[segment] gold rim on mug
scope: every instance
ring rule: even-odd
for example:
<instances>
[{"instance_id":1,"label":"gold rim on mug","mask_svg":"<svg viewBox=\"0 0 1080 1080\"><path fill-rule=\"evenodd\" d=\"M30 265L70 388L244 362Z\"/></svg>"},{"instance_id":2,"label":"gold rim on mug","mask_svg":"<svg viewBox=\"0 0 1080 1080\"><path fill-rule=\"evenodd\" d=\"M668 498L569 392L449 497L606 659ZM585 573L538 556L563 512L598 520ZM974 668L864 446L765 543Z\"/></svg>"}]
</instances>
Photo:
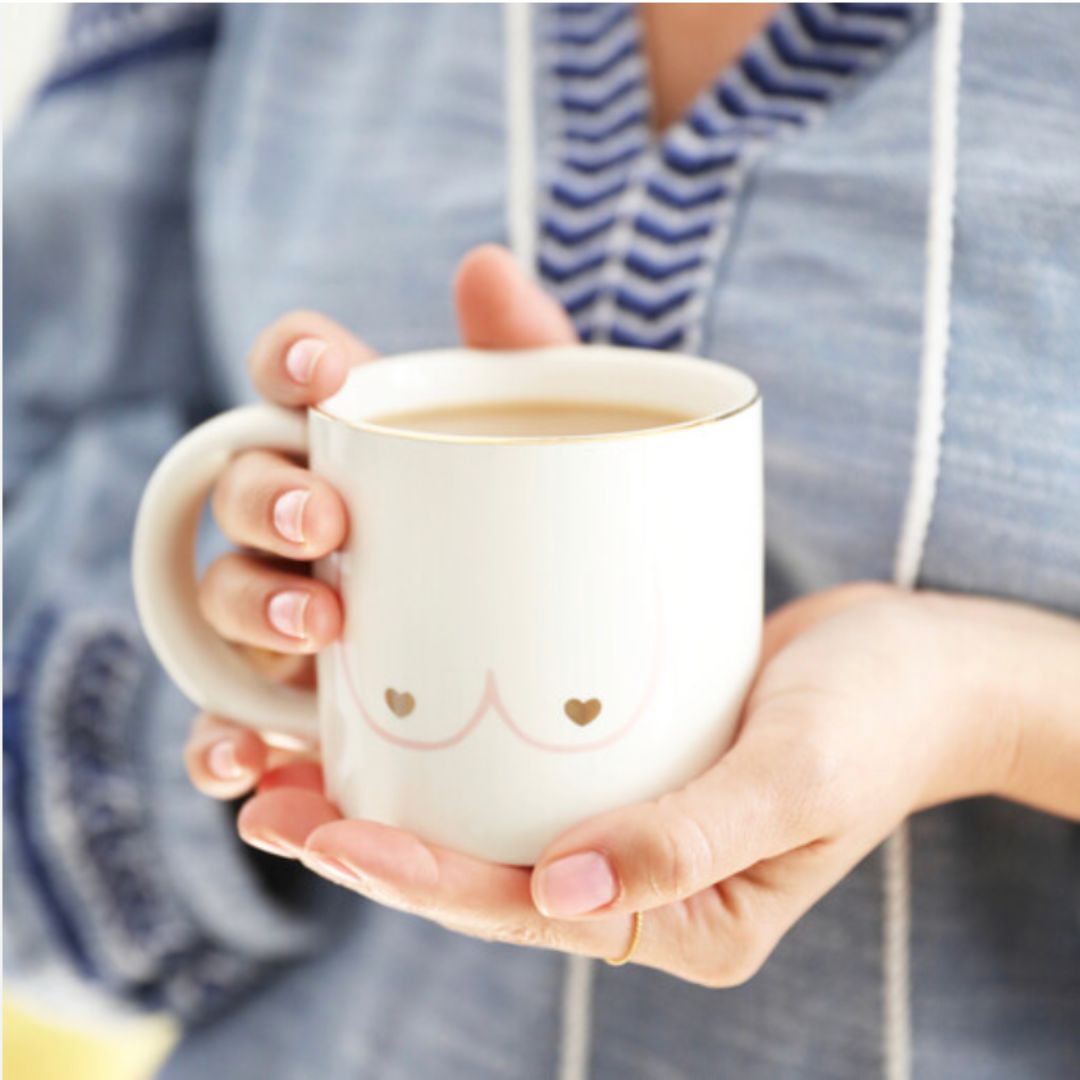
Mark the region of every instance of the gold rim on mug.
<instances>
[{"instance_id":1,"label":"gold rim on mug","mask_svg":"<svg viewBox=\"0 0 1080 1080\"><path fill-rule=\"evenodd\" d=\"M331 422L344 424L353 429L383 436L449 444L524 445L582 443L622 440L679 432L726 420L745 412L760 401L761 395L755 384L753 397L749 400L732 409L676 423L621 432L577 435L531 436L475 436L413 431L379 425L371 422L351 420L328 413L318 405L308 406L311 412ZM585 402L600 405L614 402Z\"/></svg>"}]
</instances>

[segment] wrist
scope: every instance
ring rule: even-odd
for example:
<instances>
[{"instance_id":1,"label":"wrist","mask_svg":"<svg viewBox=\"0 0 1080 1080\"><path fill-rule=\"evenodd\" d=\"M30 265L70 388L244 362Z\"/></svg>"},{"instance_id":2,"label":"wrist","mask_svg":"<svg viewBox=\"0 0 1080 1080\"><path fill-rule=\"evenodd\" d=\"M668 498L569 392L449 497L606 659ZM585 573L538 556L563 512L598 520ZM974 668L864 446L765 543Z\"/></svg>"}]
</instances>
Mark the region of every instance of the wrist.
<instances>
[{"instance_id":1,"label":"wrist","mask_svg":"<svg viewBox=\"0 0 1080 1080\"><path fill-rule=\"evenodd\" d=\"M918 809L966 798L1000 794L1008 784L1021 731L1017 689L1009 675L1014 663L1000 625L1001 617L997 602L964 596L931 592L917 592L910 597L921 618L916 624L920 647L918 653L927 665L926 694L922 723L931 726L925 737L937 736L935 767L929 771Z\"/></svg>"},{"instance_id":2,"label":"wrist","mask_svg":"<svg viewBox=\"0 0 1080 1080\"><path fill-rule=\"evenodd\" d=\"M1080 819L1080 621L1028 608L1016 608L1017 618L1013 657L1008 671L1001 671L998 693L1014 719L1015 737L1012 756L995 794L1064 816Z\"/></svg>"},{"instance_id":3,"label":"wrist","mask_svg":"<svg viewBox=\"0 0 1080 1080\"><path fill-rule=\"evenodd\" d=\"M1080 813L1080 804L1072 810L1080 784L1080 622L1013 602L927 593L919 596L926 609L934 611L944 632L942 653L957 695L952 710L958 721L950 773L951 799L991 794L1060 813Z\"/></svg>"}]
</instances>

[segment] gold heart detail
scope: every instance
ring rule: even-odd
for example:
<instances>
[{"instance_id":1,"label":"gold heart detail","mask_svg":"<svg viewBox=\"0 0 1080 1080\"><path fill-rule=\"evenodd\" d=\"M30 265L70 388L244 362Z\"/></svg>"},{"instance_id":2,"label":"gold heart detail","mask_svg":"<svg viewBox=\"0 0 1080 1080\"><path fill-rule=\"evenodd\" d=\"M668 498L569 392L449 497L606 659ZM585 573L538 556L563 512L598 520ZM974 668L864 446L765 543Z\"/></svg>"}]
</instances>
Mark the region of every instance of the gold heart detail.
<instances>
[{"instance_id":1,"label":"gold heart detail","mask_svg":"<svg viewBox=\"0 0 1080 1080\"><path fill-rule=\"evenodd\" d=\"M413 710L415 706L414 696L407 692L400 693L389 687L385 693L385 699L388 706L395 715L400 718L408 716Z\"/></svg>"},{"instance_id":2,"label":"gold heart detail","mask_svg":"<svg viewBox=\"0 0 1080 1080\"><path fill-rule=\"evenodd\" d=\"M584 702L573 698L565 702L564 709L567 716L576 724L580 726L585 726L592 722L600 714L602 706L600 701L594 698Z\"/></svg>"}]
</instances>

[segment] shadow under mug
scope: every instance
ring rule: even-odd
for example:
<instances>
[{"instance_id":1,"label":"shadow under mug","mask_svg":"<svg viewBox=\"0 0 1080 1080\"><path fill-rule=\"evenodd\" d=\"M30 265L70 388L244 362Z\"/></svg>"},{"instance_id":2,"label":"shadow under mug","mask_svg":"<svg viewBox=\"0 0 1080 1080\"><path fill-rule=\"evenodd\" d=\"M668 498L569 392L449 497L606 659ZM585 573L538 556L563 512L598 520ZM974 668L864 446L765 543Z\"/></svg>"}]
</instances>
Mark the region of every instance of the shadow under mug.
<instances>
[{"instance_id":1,"label":"shadow under mug","mask_svg":"<svg viewBox=\"0 0 1080 1080\"><path fill-rule=\"evenodd\" d=\"M401 826L432 842L494 861L530 865L559 833L591 815L669 792L704 771L730 743L757 662L762 618L763 534L760 400L754 382L732 367L695 358L601 345L499 353L458 349L388 358L356 368L341 391L306 414L263 404L232 410L191 431L160 462L143 495L135 532L133 573L139 614L152 647L173 679L199 707L257 729L277 744L318 743L329 795L346 815ZM337 487L349 512L350 534L342 550L316 564L315 573L341 591L345 614L344 635L318 655L318 693L270 683L206 625L197 607L194 551L197 528L210 488L232 455L255 446L308 455L311 469ZM679 424L615 434L511 438L417 433L380 427L371 418L406 409L526 400L634 405L689 416Z\"/></svg>"}]
</instances>

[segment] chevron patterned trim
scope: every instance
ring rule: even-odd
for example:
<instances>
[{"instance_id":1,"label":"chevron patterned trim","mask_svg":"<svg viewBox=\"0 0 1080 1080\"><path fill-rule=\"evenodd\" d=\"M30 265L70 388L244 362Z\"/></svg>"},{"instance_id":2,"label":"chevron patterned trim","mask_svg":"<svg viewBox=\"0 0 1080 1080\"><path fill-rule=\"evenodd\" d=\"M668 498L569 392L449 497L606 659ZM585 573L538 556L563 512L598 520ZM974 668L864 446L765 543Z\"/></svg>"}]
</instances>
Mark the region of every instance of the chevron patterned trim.
<instances>
[{"instance_id":1,"label":"chevron patterned trim","mask_svg":"<svg viewBox=\"0 0 1080 1080\"><path fill-rule=\"evenodd\" d=\"M543 39L537 55L546 56L547 108L539 263L540 277L572 316L582 338L640 347L693 350L699 346L708 285L727 245L735 207L753 167L776 142L805 130L883 65L930 18L930 4L792 4L780 10L731 67L697 98L684 120L656 140L649 130L650 98L645 57L632 4L548 4L535 23Z\"/></svg>"}]
</instances>

